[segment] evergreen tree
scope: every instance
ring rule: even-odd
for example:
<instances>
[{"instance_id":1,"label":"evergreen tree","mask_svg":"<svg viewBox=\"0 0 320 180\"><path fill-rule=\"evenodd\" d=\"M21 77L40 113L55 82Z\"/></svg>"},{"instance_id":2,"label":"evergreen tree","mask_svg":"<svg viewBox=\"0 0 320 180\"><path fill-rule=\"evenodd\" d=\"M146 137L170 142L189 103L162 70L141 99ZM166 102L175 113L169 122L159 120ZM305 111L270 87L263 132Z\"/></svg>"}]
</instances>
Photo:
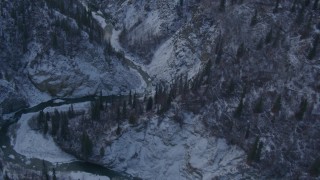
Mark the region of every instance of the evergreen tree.
<instances>
[{"instance_id":1,"label":"evergreen tree","mask_svg":"<svg viewBox=\"0 0 320 180\"><path fill-rule=\"evenodd\" d=\"M90 138L86 132L83 132L81 140L81 151L83 155L83 157L87 160L90 155L91 155L93 146L92 141L91 142Z\"/></svg>"},{"instance_id":2,"label":"evergreen tree","mask_svg":"<svg viewBox=\"0 0 320 180\"><path fill-rule=\"evenodd\" d=\"M103 147L100 148L100 152L99 152L101 157L103 157L105 155L105 151Z\"/></svg>"},{"instance_id":3,"label":"evergreen tree","mask_svg":"<svg viewBox=\"0 0 320 180\"><path fill-rule=\"evenodd\" d=\"M135 109L136 109L137 103L137 96L135 92L133 96L132 108Z\"/></svg>"},{"instance_id":4,"label":"evergreen tree","mask_svg":"<svg viewBox=\"0 0 320 180\"><path fill-rule=\"evenodd\" d=\"M69 119L74 118L75 114L73 105L72 103L68 110L68 117L71 118Z\"/></svg>"},{"instance_id":5,"label":"evergreen tree","mask_svg":"<svg viewBox=\"0 0 320 180\"><path fill-rule=\"evenodd\" d=\"M281 32L280 27L277 32L273 41L273 44L272 45L274 48L278 46L281 35Z\"/></svg>"},{"instance_id":6,"label":"evergreen tree","mask_svg":"<svg viewBox=\"0 0 320 180\"><path fill-rule=\"evenodd\" d=\"M57 133L59 128L60 117L60 114L58 110L56 109L55 108L54 113L52 117L51 124L52 122L52 128L51 133L54 137Z\"/></svg>"},{"instance_id":7,"label":"evergreen tree","mask_svg":"<svg viewBox=\"0 0 320 180\"><path fill-rule=\"evenodd\" d=\"M44 124L43 132L45 136L46 135L48 131L48 121L46 117Z\"/></svg>"},{"instance_id":8,"label":"evergreen tree","mask_svg":"<svg viewBox=\"0 0 320 180\"><path fill-rule=\"evenodd\" d=\"M263 144L261 141L259 144L259 137L257 137L249 152L248 153L247 157L247 161L249 164L254 161L256 162L260 161L261 152L263 145Z\"/></svg>"},{"instance_id":9,"label":"evergreen tree","mask_svg":"<svg viewBox=\"0 0 320 180\"><path fill-rule=\"evenodd\" d=\"M220 0L219 10L222 12L226 11L225 10L225 8L226 0Z\"/></svg>"},{"instance_id":10,"label":"evergreen tree","mask_svg":"<svg viewBox=\"0 0 320 180\"><path fill-rule=\"evenodd\" d=\"M132 106L132 94L130 89L128 102L129 106Z\"/></svg>"},{"instance_id":11,"label":"evergreen tree","mask_svg":"<svg viewBox=\"0 0 320 180\"><path fill-rule=\"evenodd\" d=\"M263 47L263 39L261 38L258 43L256 48L257 50L261 50Z\"/></svg>"},{"instance_id":12,"label":"evergreen tree","mask_svg":"<svg viewBox=\"0 0 320 180\"><path fill-rule=\"evenodd\" d=\"M273 13L277 13L278 11L280 0L276 0L275 9L274 7Z\"/></svg>"},{"instance_id":13,"label":"evergreen tree","mask_svg":"<svg viewBox=\"0 0 320 180\"><path fill-rule=\"evenodd\" d=\"M304 5L302 8L301 7L296 17L295 21L299 26L303 21L304 19L305 7Z\"/></svg>"},{"instance_id":14,"label":"evergreen tree","mask_svg":"<svg viewBox=\"0 0 320 180\"><path fill-rule=\"evenodd\" d=\"M305 5L306 7L310 5L310 0L305 0Z\"/></svg>"},{"instance_id":15,"label":"evergreen tree","mask_svg":"<svg viewBox=\"0 0 320 180\"><path fill-rule=\"evenodd\" d=\"M209 59L204 69L203 74L201 78L202 80L206 75L207 77L207 81L210 82L209 79L212 66L212 61ZM182 78L181 76L181 87L183 90L183 85Z\"/></svg>"},{"instance_id":16,"label":"evergreen tree","mask_svg":"<svg viewBox=\"0 0 320 180\"><path fill-rule=\"evenodd\" d=\"M250 134L250 126L248 124L245 135L245 139L248 139Z\"/></svg>"},{"instance_id":17,"label":"evergreen tree","mask_svg":"<svg viewBox=\"0 0 320 180\"><path fill-rule=\"evenodd\" d=\"M124 120L127 116L127 112L126 101L124 101L123 103L122 112L123 118Z\"/></svg>"},{"instance_id":18,"label":"evergreen tree","mask_svg":"<svg viewBox=\"0 0 320 180\"><path fill-rule=\"evenodd\" d=\"M183 6L184 1L182 0L180 0L180 6Z\"/></svg>"},{"instance_id":19,"label":"evergreen tree","mask_svg":"<svg viewBox=\"0 0 320 180\"><path fill-rule=\"evenodd\" d=\"M318 8L319 0L314 0L313 10L317 10Z\"/></svg>"},{"instance_id":20,"label":"evergreen tree","mask_svg":"<svg viewBox=\"0 0 320 180\"><path fill-rule=\"evenodd\" d=\"M156 85L155 93L154 98L154 104L158 104L159 102L158 103L159 95L159 85Z\"/></svg>"},{"instance_id":21,"label":"evergreen tree","mask_svg":"<svg viewBox=\"0 0 320 180\"><path fill-rule=\"evenodd\" d=\"M311 50L308 54L307 58L310 60L311 60L316 56L317 48L317 47L319 43L319 36L318 34L315 38L314 43L313 41L313 46Z\"/></svg>"},{"instance_id":22,"label":"evergreen tree","mask_svg":"<svg viewBox=\"0 0 320 180\"><path fill-rule=\"evenodd\" d=\"M137 122L136 117L134 114L131 114L129 118L129 123L132 125L136 124L136 120Z\"/></svg>"},{"instance_id":23,"label":"evergreen tree","mask_svg":"<svg viewBox=\"0 0 320 180\"><path fill-rule=\"evenodd\" d=\"M39 113L37 120L37 124L38 128L42 128L45 120L45 116L43 111L42 109Z\"/></svg>"},{"instance_id":24,"label":"evergreen tree","mask_svg":"<svg viewBox=\"0 0 320 180\"><path fill-rule=\"evenodd\" d=\"M90 107L91 111L91 119L97 121L101 120L100 119L100 101L98 100L94 100L96 101L91 102L91 109Z\"/></svg>"},{"instance_id":25,"label":"evergreen tree","mask_svg":"<svg viewBox=\"0 0 320 180\"><path fill-rule=\"evenodd\" d=\"M312 176L316 176L315 177L320 175L320 158L318 157L312 164L310 169L310 173Z\"/></svg>"},{"instance_id":26,"label":"evergreen tree","mask_svg":"<svg viewBox=\"0 0 320 180\"><path fill-rule=\"evenodd\" d=\"M263 146L263 142L259 142L259 143L255 156L255 161L258 162L260 161L261 153Z\"/></svg>"},{"instance_id":27,"label":"evergreen tree","mask_svg":"<svg viewBox=\"0 0 320 180\"><path fill-rule=\"evenodd\" d=\"M235 83L233 79L231 80L230 81L228 87L226 91L226 95L228 96L232 95L232 94L235 90Z\"/></svg>"},{"instance_id":28,"label":"evergreen tree","mask_svg":"<svg viewBox=\"0 0 320 180\"><path fill-rule=\"evenodd\" d=\"M53 167L52 172L52 180L57 180L55 169Z\"/></svg>"},{"instance_id":29,"label":"evergreen tree","mask_svg":"<svg viewBox=\"0 0 320 180\"><path fill-rule=\"evenodd\" d=\"M119 124L118 124L116 132L117 135L120 135L121 133L121 129Z\"/></svg>"},{"instance_id":30,"label":"evergreen tree","mask_svg":"<svg viewBox=\"0 0 320 180\"><path fill-rule=\"evenodd\" d=\"M272 112L274 113L278 113L281 109L281 104L282 106L281 100L281 96L279 95L276 100L274 104L273 103Z\"/></svg>"},{"instance_id":31,"label":"evergreen tree","mask_svg":"<svg viewBox=\"0 0 320 180\"><path fill-rule=\"evenodd\" d=\"M253 26L257 24L257 10L255 10L254 15L251 19L250 27L251 26Z\"/></svg>"},{"instance_id":32,"label":"evergreen tree","mask_svg":"<svg viewBox=\"0 0 320 180\"><path fill-rule=\"evenodd\" d=\"M58 39L56 33L52 33L52 46L54 49L58 49L59 45L58 47Z\"/></svg>"},{"instance_id":33,"label":"evergreen tree","mask_svg":"<svg viewBox=\"0 0 320 180\"><path fill-rule=\"evenodd\" d=\"M263 98L262 100L261 96L255 105L253 111L255 113L262 113L263 111Z\"/></svg>"},{"instance_id":34,"label":"evergreen tree","mask_svg":"<svg viewBox=\"0 0 320 180\"><path fill-rule=\"evenodd\" d=\"M42 160L42 178L45 180L49 180L49 178L47 166L44 160Z\"/></svg>"},{"instance_id":35,"label":"evergreen tree","mask_svg":"<svg viewBox=\"0 0 320 180\"><path fill-rule=\"evenodd\" d=\"M293 12L297 11L296 10L296 8L297 0L294 0L293 3L293 4L290 11Z\"/></svg>"},{"instance_id":36,"label":"evergreen tree","mask_svg":"<svg viewBox=\"0 0 320 180\"><path fill-rule=\"evenodd\" d=\"M240 43L242 44L238 47L237 53L236 57L237 55L237 59L241 59L239 58L243 57L244 53L245 55L245 50L244 43Z\"/></svg>"},{"instance_id":37,"label":"evergreen tree","mask_svg":"<svg viewBox=\"0 0 320 180\"><path fill-rule=\"evenodd\" d=\"M243 109L243 99L241 99L239 103L237 108L236 109L234 113L234 117L237 118L239 118L241 116Z\"/></svg>"},{"instance_id":38,"label":"evergreen tree","mask_svg":"<svg viewBox=\"0 0 320 180\"><path fill-rule=\"evenodd\" d=\"M296 112L295 116L298 120L302 120L306 110L307 110L307 106L308 104L307 99L302 99L301 104L300 102L300 106L298 112Z\"/></svg>"},{"instance_id":39,"label":"evergreen tree","mask_svg":"<svg viewBox=\"0 0 320 180\"><path fill-rule=\"evenodd\" d=\"M117 115L116 119L118 123L119 123L121 119L121 115L120 106L118 106L117 109Z\"/></svg>"},{"instance_id":40,"label":"evergreen tree","mask_svg":"<svg viewBox=\"0 0 320 180\"><path fill-rule=\"evenodd\" d=\"M149 97L148 100L146 108L146 111L151 111L153 106L153 101L152 97Z\"/></svg>"},{"instance_id":41,"label":"evergreen tree","mask_svg":"<svg viewBox=\"0 0 320 180\"><path fill-rule=\"evenodd\" d=\"M60 128L60 137L64 139L65 140L67 139L69 132L69 126L68 117L66 113L61 113Z\"/></svg>"},{"instance_id":42,"label":"evergreen tree","mask_svg":"<svg viewBox=\"0 0 320 180\"><path fill-rule=\"evenodd\" d=\"M266 37L265 42L267 44L268 44L272 41L273 33L273 29L271 28Z\"/></svg>"},{"instance_id":43,"label":"evergreen tree","mask_svg":"<svg viewBox=\"0 0 320 180\"><path fill-rule=\"evenodd\" d=\"M7 172L5 171L4 175L5 173L4 177L4 180L10 180L10 179Z\"/></svg>"}]
</instances>

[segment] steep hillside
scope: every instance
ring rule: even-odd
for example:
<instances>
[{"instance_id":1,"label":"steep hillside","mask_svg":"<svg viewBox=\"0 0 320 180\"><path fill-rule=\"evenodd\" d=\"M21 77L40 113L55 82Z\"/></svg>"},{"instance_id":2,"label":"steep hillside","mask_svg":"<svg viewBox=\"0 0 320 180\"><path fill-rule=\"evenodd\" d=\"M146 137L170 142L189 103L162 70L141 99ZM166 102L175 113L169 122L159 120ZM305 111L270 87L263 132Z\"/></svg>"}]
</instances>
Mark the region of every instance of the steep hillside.
<instances>
[{"instance_id":1,"label":"steep hillside","mask_svg":"<svg viewBox=\"0 0 320 180\"><path fill-rule=\"evenodd\" d=\"M210 179L214 178L231 179L318 179L320 174L320 136L320 0L293 1L287 0L178 0L173 1L167 0L156 1L144 0L66 0L41 0L36 2L26 1L2 1L0 23L0 58L1 63L0 102L5 113L54 97L75 97L93 94L122 94L129 95L107 98L97 97L85 111L71 112L72 108L50 114L52 124L46 127L61 148L81 159L92 162L145 179L164 176L169 179ZM34 124L36 130L43 132L45 122Z\"/></svg>"}]
</instances>

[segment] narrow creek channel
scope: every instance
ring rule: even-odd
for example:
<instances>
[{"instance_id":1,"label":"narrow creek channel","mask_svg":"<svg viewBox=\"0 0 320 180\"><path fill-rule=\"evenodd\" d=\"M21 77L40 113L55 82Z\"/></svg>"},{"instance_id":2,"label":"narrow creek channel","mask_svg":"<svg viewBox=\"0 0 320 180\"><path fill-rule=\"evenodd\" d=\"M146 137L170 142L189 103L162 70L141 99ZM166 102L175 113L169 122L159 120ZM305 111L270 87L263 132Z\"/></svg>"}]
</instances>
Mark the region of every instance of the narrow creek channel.
<instances>
[{"instance_id":1,"label":"narrow creek channel","mask_svg":"<svg viewBox=\"0 0 320 180\"><path fill-rule=\"evenodd\" d=\"M48 107L56 107L64 105L86 102L94 101L98 96L85 96L87 97L73 98L60 98L59 101L55 101L58 99L54 99L44 102L32 107L23 109L15 113L10 122L8 121L4 124L2 126L0 130L0 147L3 153L2 161L11 163L19 166L25 169L30 169L37 170L41 171L42 167L42 159L32 158L28 158L16 152L11 144L10 139L8 132L10 126L18 122L21 116L28 113L38 112ZM52 166L58 171L65 173L72 172L81 172L93 174L100 176L106 176L112 179L134 179L126 174L122 172L117 172L96 164L91 163L77 160L70 162L55 164L45 161L51 171ZM106 101L116 98L122 98L119 96L103 96L99 97Z\"/></svg>"}]
</instances>

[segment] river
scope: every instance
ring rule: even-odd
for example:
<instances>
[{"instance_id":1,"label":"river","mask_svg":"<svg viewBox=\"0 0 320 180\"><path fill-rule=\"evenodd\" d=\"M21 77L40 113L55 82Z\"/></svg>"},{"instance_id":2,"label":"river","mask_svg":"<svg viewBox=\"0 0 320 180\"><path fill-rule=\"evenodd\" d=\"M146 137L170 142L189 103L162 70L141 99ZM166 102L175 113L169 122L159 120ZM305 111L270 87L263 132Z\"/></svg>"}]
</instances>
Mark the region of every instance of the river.
<instances>
[{"instance_id":1,"label":"river","mask_svg":"<svg viewBox=\"0 0 320 180\"><path fill-rule=\"evenodd\" d=\"M24 169L30 169L37 170L41 171L42 167L42 159L32 158L28 158L16 152L12 146L10 142L10 138L8 134L9 127L14 124L20 119L21 115L34 112L38 112L48 107L56 107L64 105L86 102L94 101L97 97L97 96L85 96L87 97L73 98L68 98L54 99L44 102L32 107L23 109L16 112L13 116L11 120L2 125L0 132L0 147L2 150L4 155L2 161L11 163L19 166ZM122 172L116 172L102 166L87 162L77 160L72 162L57 164L53 164L49 162L45 162L50 169L55 168L57 172L61 172L65 173L72 172L82 172L99 175L100 176L106 176L112 179L114 178L121 179L134 179ZM122 98L119 96L99 96L101 98L105 101L117 98Z\"/></svg>"}]
</instances>

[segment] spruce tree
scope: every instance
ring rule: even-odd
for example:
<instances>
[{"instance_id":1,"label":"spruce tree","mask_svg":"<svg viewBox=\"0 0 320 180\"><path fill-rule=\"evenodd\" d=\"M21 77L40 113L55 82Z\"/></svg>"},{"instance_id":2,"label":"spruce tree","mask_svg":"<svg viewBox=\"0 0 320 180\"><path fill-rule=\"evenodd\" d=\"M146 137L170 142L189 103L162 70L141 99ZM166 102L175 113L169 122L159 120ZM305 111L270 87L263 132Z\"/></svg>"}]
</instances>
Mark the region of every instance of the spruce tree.
<instances>
[{"instance_id":1,"label":"spruce tree","mask_svg":"<svg viewBox=\"0 0 320 180\"><path fill-rule=\"evenodd\" d=\"M129 106L132 106L132 94L130 89L128 102Z\"/></svg>"},{"instance_id":2,"label":"spruce tree","mask_svg":"<svg viewBox=\"0 0 320 180\"><path fill-rule=\"evenodd\" d=\"M37 120L37 125L40 130L43 126L43 124L45 120L45 116L43 111L42 109L39 113Z\"/></svg>"},{"instance_id":3,"label":"spruce tree","mask_svg":"<svg viewBox=\"0 0 320 180\"><path fill-rule=\"evenodd\" d=\"M92 141L91 141L89 136L88 136L87 132L83 132L81 140L81 151L83 155L84 159L86 159L87 160L92 153L92 150L93 146Z\"/></svg>"},{"instance_id":4,"label":"spruce tree","mask_svg":"<svg viewBox=\"0 0 320 180\"><path fill-rule=\"evenodd\" d=\"M53 114L51 122L52 124L51 134L54 136L57 135L58 130L59 128L59 124L61 123L59 123L61 118L60 115L59 111L56 109L54 110L54 114Z\"/></svg>"},{"instance_id":5,"label":"spruce tree","mask_svg":"<svg viewBox=\"0 0 320 180\"><path fill-rule=\"evenodd\" d=\"M318 8L319 0L314 0L313 10L317 10Z\"/></svg>"},{"instance_id":6,"label":"spruce tree","mask_svg":"<svg viewBox=\"0 0 320 180\"><path fill-rule=\"evenodd\" d=\"M256 103L253 110L254 113L262 113L263 111L263 99L260 97L258 101Z\"/></svg>"},{"instance_id":7,"label":"spruce tree","mask_svg":"<svg viewBox=\"0 0 320 180\"><path fill-rule=\"evenodd\" d=\"M48 131L48 122L46 117L44 124L43 131L44 135L46 135Z\"/></svg>"},{"instance_id":8,"label":"spruce tree","mask_svg":"<svg viewBox=\"0 0 320 180\"><path fill-rule=\"evenodd\" d=\"M60 137L64 139L65 141L68 137L69 131L69 122L68 117L66 113L61 113L60 128Z\"/></svg>"},{"instance_id":9,"label":"spruce tree","mask_svg":"<svg viewBox=\"0 0 320 180\"><path fill-rule=\"evenodd\" d=\"M58 49L59 45L58 47L58 39L56 33L52 33L52 46L54 49Z\"/></svg>"},{"instance_id":10,"label":"spruce tree","mask_svg":"<svg viewBox=\"0 0 320 180\"><path fill-rule=\"evenodd\" d=\"M250 26L253 26L257 24L257 10L255 10L253 17L252 16Z\"/></svg>"},{"instance_id":11,"label":"spruce tree","mask_svg":"<svg viewBox=\"0 0 320 180\"><path fill-rule=\"evenodd\" d=\"M68 110L68 116L70 119L74 117L75 115L73 104L72 103Z\"/></svg>"},{"instance_id":12,"label":"spruce tree","mask_svg":"<svg viewBox=\"0 0 320 180\"><path fill-rule=\"evenodd\" d=\"M295 116L298 120L302 120L307 109L307 105L308 105L307 99L302 99L300 104L299 109L296 113Z\"/></svg>"},{"instance_id":13,"label":"spruce tree","mask_svg":"<svg viewBox=\"0 0 320 180\"><path fill-rule=\"evenodd\" d=\"M239 58L243 57L244 53L245 55L245 50L244 43L241 43L239 47L238 48L236 57L238 58L236 59L241 59Z\"/></svg>"},{"instance_id":14,"label":"spruce tree","mask_svg":"<svg viewBox=\"0 0 320 180\"><path fill-rule=\"evenodd\" d=\"M273 34L273 30L272 27L266 36L265 43L268 44L272 41Z\"/></svg>"},{"instance_id":15,"label":"spruce tree","mask_svg":"<svg viewBox=\"0 0 320 180\"><path fill-rule=\"evenodd\" d=\"M293 4L290 10L291 12L295 12L296 10L296 8L297 0L294 0Z\"/></svg>"},{"instance_id":16,"label":"spruce tree","mask_svg":"<svg viewBox=\"0 0 320 180\"><path fill-rule=\"evenodd\" d=\"M47 180L49 180L49 176L47 166L44 160L42 160L42 179Z\"/></svg>"},{"instance_id":17,"label":"spruce tree","mask_svg":"<svg viewBox=\"0 0 320 180\"><path fill-rule=\"evenodd\" d=\"M281 96L279 95L273 105L272 110L273 113L278 113L281 109L281 104L282 106L281 100Z\"/></svg>"},{"instance_id":18,"label":"spruce tree","mask_svg":"<svg viewBox=\"0 0 320 180\"><path fill-rule=\"evenodd\" d=\"M301 25L301 24L303 21L304 20L305 6L304 6L301 8L300 9L296 17L295 22L296 24Z\"/></svg>"},{"instance_id":19,"label":"spruce tree","mask_svg":"<svg viewBox=\"0 0 320 180\"><path fill-rule=\"evenodd\" d=\"M234 117L237 118L239 118L241 116L243 109L243 99L241 99L234 113Z\"/></svg>"},{"instance_id":20,"label":"spruce tree","mask_svg":"<svg viewBox=\"0 0 320 180\"><path fill-rule=\"evenodd\" d=\"M263 39L261 38L258 43L256 48L257 50L261 50L263 47Z\"/></svg>"},{"instance_id":21,"label":"spruce tree","mask_svg":"<svg viewBox=\"0 0 320 180\"><path fill-rule=\"evenodd\" d=\"M231 80L230 81L228 87L226 91L226 95L228 96L232 95L232 94L235 90L235 83L233 79Z\"/></svg>"},{"instance_id":22,"label":"spruce tree","mask_svg":"<svg viewBox=\"0 0 320 180\"><path fill-rule=\"evenodd\" d=\"M220 0L219 11L224 12L225 10L225 8L226 0Z\"/></svg>"},{"instance_id":23,"label":"spruce tree","mask_svg":"<svg viewBox=\"0 0 320 180\"><path fill-rule=\"evenodd\" d=\"M320 175L320 157L318 157L312 164L310 168L310 173L312 176L316 176L315 177Z\"/></svg>"},{"instance_id":24,"label":"spruce tree","mask_svg":"<svg viewBox=\"0 0 320 180\"><path fill-rule=\"evenodd\" d=\"M146 111L151 111L153 106L153 101L152 97L149 97L148 100L146 108Z\"/></svg>"},{"instance_id":25,"label":"spruce tree","mask_svg":"<svg viewBox=\"0 0 320 180\"><path fill-rule=\"evenodd\" d=\"M127 112L126 101L123 102L122 113L123 119L126 119L127 117Z\"/></svg>"},{"instance_id":26,"label":"spruce tree","mask_svg":"<svg viewBox=\"0 0 320 180\"><path fill-rule=\"evenodd\" d=\"M261 152L263 145L263 144L261 141L259 144L259 137L257 137L254 143L248 153L247 157L247 161L250 165L251 162L256 162L260 161Z\"/></svg>"},{"instance_id":27,"label":"spruce tree","mask_svg":"<svg viewBox=\"0 0 320 180\"><path fill-rule=\"evenodd\" d=\"M57 180L55 169L53 167L52 172L52 180Z\"/></svg>"},{"instance_id":28,"label":"spruce tree","mask_svg":"<svg viewBox=\"0 0 320 180\"><path fill-rule=\"evenodd\" d=\"M319 43L319 36L318 34L315 38L314 43L313 41L313 46L309 53L308 54L307 58L310 60L311 60L316 56L317 48L317 47Z\"/></svg>"},{"instance_id":29,"label":"spruce tree","mask_svg":"<svg viewBox=\"0 0 320 180\"><path fill-rule=\"evenodd\" d=\"M103 147L102 148L101 146L100 151L99 153L102 158L105 154L105 151Z\"/></svg>"},{"instance_id":30,"label":"spruce tree","mask_svg":"<svg viewBox=\"0 0 320 180\"><path fill-rule=\"evenodd\" d=\"M280 0L276 0L275 9L274 7L273 13L277 13L278 11Z\"/></svg>"}]
</instances>

